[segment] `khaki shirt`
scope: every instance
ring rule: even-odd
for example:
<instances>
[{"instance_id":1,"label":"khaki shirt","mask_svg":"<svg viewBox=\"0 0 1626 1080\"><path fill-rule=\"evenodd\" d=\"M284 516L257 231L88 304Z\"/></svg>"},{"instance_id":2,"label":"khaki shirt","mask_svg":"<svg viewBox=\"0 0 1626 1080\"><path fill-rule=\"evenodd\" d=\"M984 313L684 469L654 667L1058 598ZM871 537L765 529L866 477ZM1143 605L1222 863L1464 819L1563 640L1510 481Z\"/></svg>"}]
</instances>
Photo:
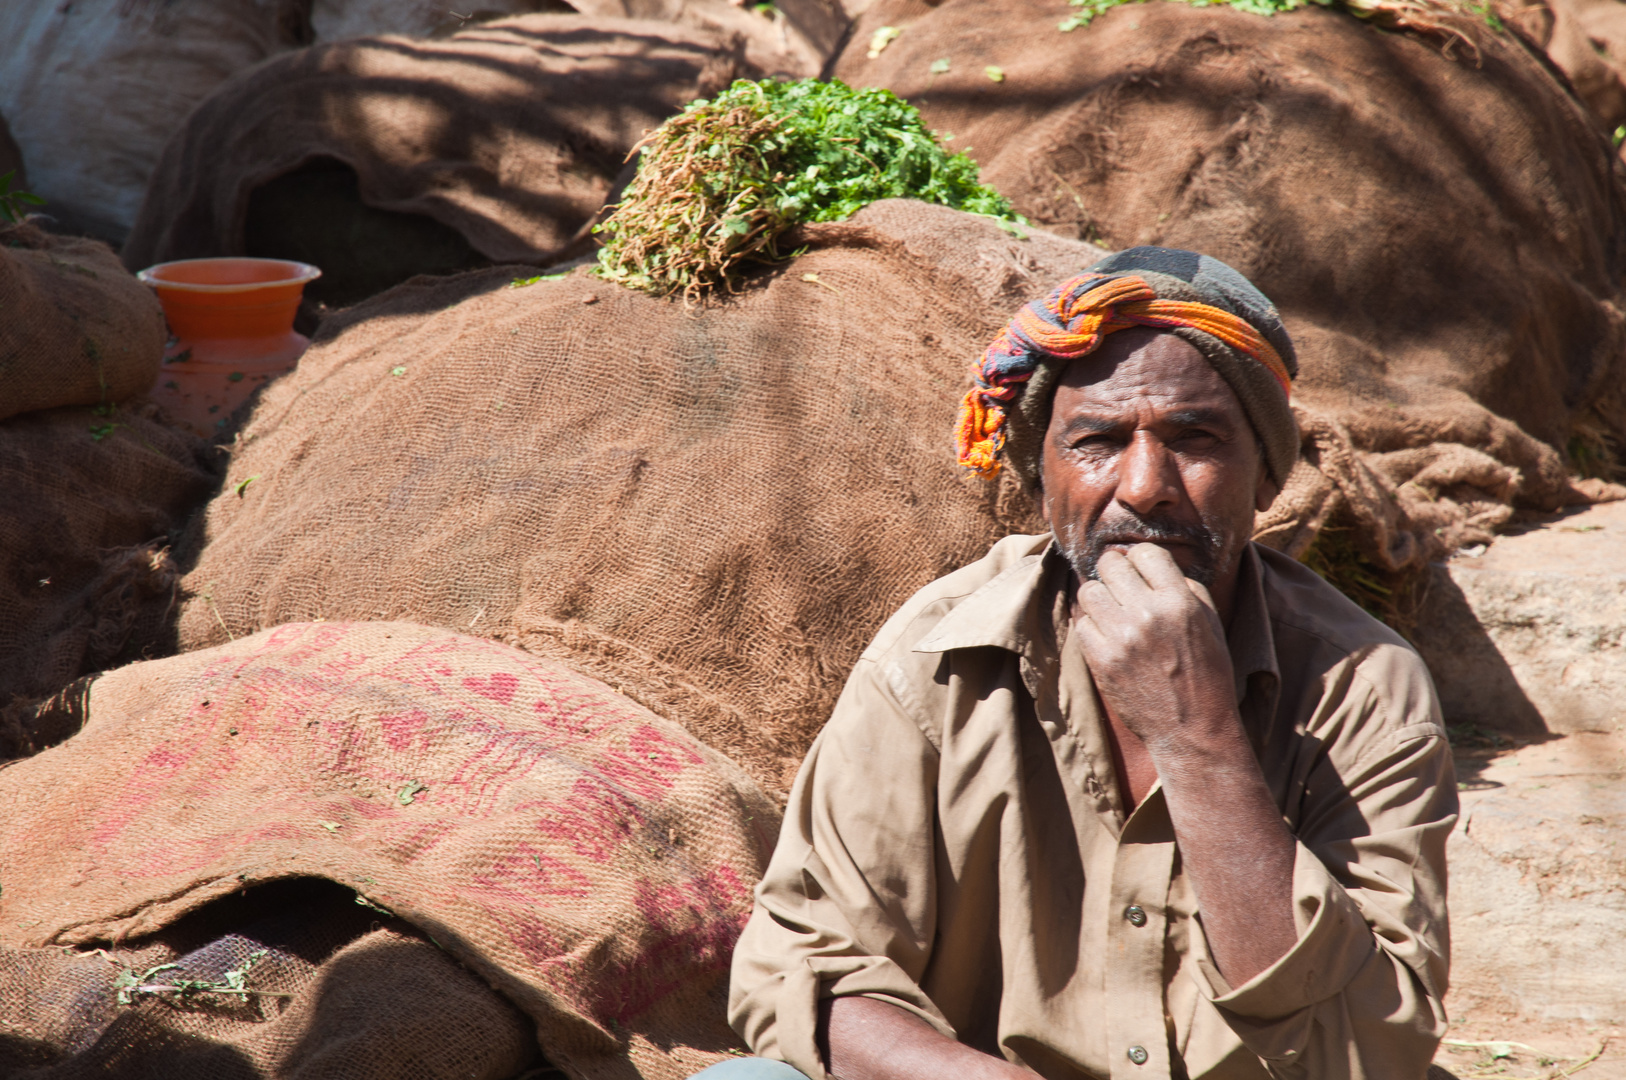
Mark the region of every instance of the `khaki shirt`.
<instances>
[{"instance_id":1,"label":"khaki shirt","mask_svg":"<svg viewBox=\"0 0 1626 1080\"><path fill-rule=\"evenodd\" d=\"M1252 544L1245 555L1228 637L1240 711L1273 795L1298 843L1292 892L1299 940L1287 956L1242 986L1229 986L1213 962L1159 786L1126 819L1097 697L1079 648L1066 648L1068 569L1047 535L1001 540L983 560L930 584L895 614L862 657L794 783L777 849L734 957L729 1019L757 1055L784 1060L817 1080L826 1076L814 1042L818 999L859 993L903 1007L957 1040L1053 1078L1263 1078L1421 1080L1444 1029L1448 958L1445 847L1458 810L1453 768L1431 680L1415 652L1297 561Z\"/></svg>"}]
</instances>

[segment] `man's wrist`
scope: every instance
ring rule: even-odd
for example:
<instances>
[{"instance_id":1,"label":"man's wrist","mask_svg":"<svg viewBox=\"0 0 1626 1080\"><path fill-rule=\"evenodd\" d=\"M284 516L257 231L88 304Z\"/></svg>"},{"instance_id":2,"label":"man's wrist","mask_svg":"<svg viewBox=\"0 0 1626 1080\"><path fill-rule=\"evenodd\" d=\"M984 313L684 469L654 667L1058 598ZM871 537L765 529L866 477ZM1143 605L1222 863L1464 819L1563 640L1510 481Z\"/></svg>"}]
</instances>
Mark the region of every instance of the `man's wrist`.
<instances>
[{"instance_id":1,"label":"man's wrist","mask_svg":"<svg viewBox=\"0 0 1626 1080\"><path fill-rule=\"evenodd\" d=\"M1202 770L1222 769L1231 764L1248 765L1257 770L1257 761L1236 708L1230 701L1190 714L1177 722L1141 738L1165 782L1169 779L1164 766L1171 770L1186 767Z\"/></svg>"}]
</instances>

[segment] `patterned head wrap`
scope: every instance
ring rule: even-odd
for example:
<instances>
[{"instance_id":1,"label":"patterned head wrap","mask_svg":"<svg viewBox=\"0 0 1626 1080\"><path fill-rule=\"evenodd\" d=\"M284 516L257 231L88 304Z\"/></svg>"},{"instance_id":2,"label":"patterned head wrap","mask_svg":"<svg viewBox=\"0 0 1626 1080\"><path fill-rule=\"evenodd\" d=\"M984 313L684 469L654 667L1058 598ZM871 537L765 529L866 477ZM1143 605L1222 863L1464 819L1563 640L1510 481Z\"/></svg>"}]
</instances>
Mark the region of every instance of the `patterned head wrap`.
<instances>
[{"instance_id":1,"label":"patterned head wrap","mask_svg":"<svg viewBox=\"0 0 1626 1080\"><path fill-rule=\"evenodd\" d=\"M1047 423L1055 381L1066 364L1097 349L1108 334L1137 325L1165 329L1195 344L1237 394L1258 437L1273 479L1282 485L1298 454L1298 436L1288 403L1297 366L1294 350L1274 306L1237 271L1213 258L1177 249L1142 247L1122 251L1062 284L1047 297L1022 307L973 369L974 384L963 400L956 434L960 463L985 478L998 475L1002 457L1009 458L1029 487L1037 487L1038 441ZM1022 446L1006 447L1014 426Z\"/></svg>"}]
</instances>

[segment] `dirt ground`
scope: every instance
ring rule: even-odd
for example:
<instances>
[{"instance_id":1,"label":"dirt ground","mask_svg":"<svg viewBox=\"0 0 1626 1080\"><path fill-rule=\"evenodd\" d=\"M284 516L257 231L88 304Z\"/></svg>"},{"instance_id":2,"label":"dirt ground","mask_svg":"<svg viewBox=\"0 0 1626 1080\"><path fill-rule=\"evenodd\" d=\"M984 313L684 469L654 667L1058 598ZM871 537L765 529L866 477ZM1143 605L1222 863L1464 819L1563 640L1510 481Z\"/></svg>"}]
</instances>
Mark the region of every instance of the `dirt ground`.
<instances>
[{"instance_id":1,"label":"dirt ground","mask_svg":"<svg viewBox=\"0 0 1626 1080\"><path fill-rule=\"evenodd\" d=\"M1626 788L1626 736L1619 731L1581 733L1520 743L1502 737L1458 730L1457 761L1463 813L1450 848L1453 937L1453 988L1446 1002L1452 1025L1436 1061L1463 1080L1583 1076L1590 1080L1626 1080Z\"/></svg>"}]
</instances>

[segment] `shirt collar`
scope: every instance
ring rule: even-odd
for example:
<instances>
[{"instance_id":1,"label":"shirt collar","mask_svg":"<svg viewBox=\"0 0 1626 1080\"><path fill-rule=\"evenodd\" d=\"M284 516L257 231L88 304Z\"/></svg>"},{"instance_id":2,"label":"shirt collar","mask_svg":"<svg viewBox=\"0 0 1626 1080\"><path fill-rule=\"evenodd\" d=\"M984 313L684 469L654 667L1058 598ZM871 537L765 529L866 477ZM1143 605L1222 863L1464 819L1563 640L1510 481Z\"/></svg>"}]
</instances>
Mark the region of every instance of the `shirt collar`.
<instances>
[{"instance_id":1,"label":"shirt collar","mask_svg":"<svg viewBox=\"0 0 1626 1080\"><path fill-rule=\"evenodd\" d=\"M934 629L913 648L917 652L945 652L955 649L992 646L1002 648L1032 660L1033 646L1050 628L1052 613L1041 598L1050 593L1051 552L1059 553L1053 539L979 587L940 620Z\"/></svg>"},{"instance_id":2,"label":"shirt collar","mask_svg":"<svg viewBox=\"0 0 1626 1080\"><path fill-rule=\"evenodd\" d=\"M953 609L913 649L917 652L945 652L959 648L999 647L1034 661L1034 644L1054 636L1052 604L1057 570L1065 574L1065 562L1053 538L1047 546L1031 554L982 585ZM1260 558L1251 543L1244 547L1232 619L1227 635L1238 705L1246 698L1253 675L1264 673L1280 681Z\"/></svg>"},{"instance_id":3,"label":"shirt collar","mask_svg":"<svg viewBox=\"0 0 1626 1080\"><path fill-rule=\"evenodd\" d=\"M1240 705L1247 695L1252 677L1257 674L1268 674L1279 686L1280 674L1274 644L1271 618L1267 603L1263 579L1263 566L1253 543L1249 543L1244 549L1237 585L1231 622L1227 632L1227 644L1231 657L1235 682L1236 701Z\"/></svg>"}]
</instances>

